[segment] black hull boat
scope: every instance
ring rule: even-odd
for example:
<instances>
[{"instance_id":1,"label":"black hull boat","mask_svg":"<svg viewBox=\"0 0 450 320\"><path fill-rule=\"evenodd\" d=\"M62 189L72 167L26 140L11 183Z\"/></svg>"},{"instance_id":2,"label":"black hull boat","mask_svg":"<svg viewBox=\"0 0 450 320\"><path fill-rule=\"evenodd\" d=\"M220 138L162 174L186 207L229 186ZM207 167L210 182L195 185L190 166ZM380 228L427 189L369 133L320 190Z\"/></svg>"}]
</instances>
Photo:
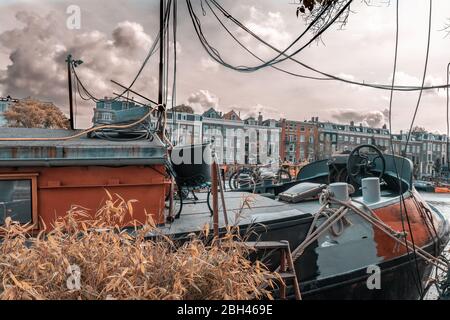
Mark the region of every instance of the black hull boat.
<instances>
[{"instance_id":1,"label":"black hull boat","mask_svg":"<svg viewBox=\"0 0 450 320\"><path fill-rule=\"evenodd\" d=\"M254 194L252 209L242 209L241 202L249 195L242 191L226 193L228 213L240 210L239 217L230 217L232 224L239 225L241 234L251 234L249 241L276 241L287 240L294 255L295 270L303 299L421 299L435 265L429 262L441 254L449 239L450 231L448 222L438 210L428 205L415 190L412 184L412 163L405 158L380 154L374 146L364 146L370 150L365 156L360 148L348 155L342 155L326 161L315 162L303 168L294 183L272 187L272 199ZM304 245L306 240L327 221L330 215L318 215L326 206L320 196L327 192L333 196L340 196L328 191L343 184L352 193L347 202L353 205L333 226L326 228L296 256L296 249ZM204 223L212 223L208 209L201 213L198 208L180 219L164 232L182 240L190 233L200 231ZM275 270L279 264L279 258L270 251L257 255L270 269ZM375 179L377 189L373 198L373 190L367 191L366 181ZM367 219L360 211L382 223L385 229ZM288 286L288 297L294 298L294 289ZM225 232L224 221L220 219L221 232ZM417 249L414 253L411 244Z\"/></svg>"}]
</instances>

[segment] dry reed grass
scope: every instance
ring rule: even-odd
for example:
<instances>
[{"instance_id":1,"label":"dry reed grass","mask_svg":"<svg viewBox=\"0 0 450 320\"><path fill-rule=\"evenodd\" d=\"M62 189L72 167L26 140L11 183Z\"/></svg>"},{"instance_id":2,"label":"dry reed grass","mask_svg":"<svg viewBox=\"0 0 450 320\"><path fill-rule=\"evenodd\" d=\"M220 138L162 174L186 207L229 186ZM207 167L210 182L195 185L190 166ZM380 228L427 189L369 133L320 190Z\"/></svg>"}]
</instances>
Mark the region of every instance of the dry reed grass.
<instances>
[{"instance_id":1,"label":"dry reed grass","mask_svg":"<svg viewBox=\"0 0 450 320\"><path fill-rule=\"evenodd\" d=\"M248 252L237 240L236 232L231 232L219 241L214 240L208 244L202 239L209 236L207 228L202 236L192 236L189 241L178 245L167 237L158 234L157 239L149 240L146 236L150 232L157 232L149 215L148 223L140 226L136 223L132 233L121 230L119 226L133 214L132 201L126 201L119 196L108 194L108 200L92 219L85 208L74 206L65 217L57 220L52 231L30 237L31 226L22 226L10 220L0 229L3 239L0 245L0 299L236 299L271 298L270 294L266 289L268 271L260 262L252 263L247 258ZM67 273L74 264L80 268L80 289L68 290L67 282L71 274Z\"/></svg>"}]
</instances>

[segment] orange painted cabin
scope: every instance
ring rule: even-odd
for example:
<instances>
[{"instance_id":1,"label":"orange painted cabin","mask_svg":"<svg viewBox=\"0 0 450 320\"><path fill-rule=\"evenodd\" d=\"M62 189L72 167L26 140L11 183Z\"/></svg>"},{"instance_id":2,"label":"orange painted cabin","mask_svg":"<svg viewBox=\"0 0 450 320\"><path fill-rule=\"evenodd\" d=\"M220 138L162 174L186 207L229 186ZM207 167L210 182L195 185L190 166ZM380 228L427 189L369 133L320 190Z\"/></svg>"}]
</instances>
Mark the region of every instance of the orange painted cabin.
<instances>
[{"instance_id":1,"label":"orange painted cabin","mask_svg":"<svg viewBox=\"0 0 450 320\"><path fill-rule=\"evenodd\" d=\"M0 141L0 204L4 209L0 214L0 225L9 216L14 220L24 223L31 222L35 224L37 229L42 230L44 223L49 229L57 217L65 215L73 204L90 209L93 215L104 203L107 198L106 188L111 194L117 194L126 200L137 200L133 205L133 219L142 222L146 222L146 214L151 214L157 224L164 224L164 202L166 185L170 183L166 178L164 165L166 152L164 146L155 141L148 140L127 142L110 141L85 137L80 139L61 141ZM18 129L0 129L0 139L14 137L26 138L31 137L62 137L73 135L74 131L60 130Z\"/></svg>"}]
</instances>

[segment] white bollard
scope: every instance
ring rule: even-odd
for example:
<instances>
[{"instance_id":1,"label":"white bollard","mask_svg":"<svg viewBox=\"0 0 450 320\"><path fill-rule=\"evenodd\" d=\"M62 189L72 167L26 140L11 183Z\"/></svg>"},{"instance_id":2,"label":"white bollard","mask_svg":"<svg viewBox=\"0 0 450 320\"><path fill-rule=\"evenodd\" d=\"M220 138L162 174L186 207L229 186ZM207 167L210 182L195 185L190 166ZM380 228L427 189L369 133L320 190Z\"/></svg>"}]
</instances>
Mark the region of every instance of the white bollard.
<instances>
[{"instance_id":1,"label":"white bollard","mask_svg":"<svg viewBox=\"0 0 450 320\"><path fill-rule=\"evenodd\" d=\"M328 190L332 193L334 198L338 200L346 202L350 200L348 187L347 183L338 182L340 183L334 183L330 184Z\"/></svg>"},{"instance_id":2,"label":"white bollard","mask_svg":"<svg viewBox=\"0 0 450 320\"><path fill-rule=\"evenodd\" d=\"M362 187L363 201L368 204L373 203L379 202L381 198L380 191L380 182L379 178L373 177L369 178L366 178L362 179Z\"/></svg>"}]
</instances>

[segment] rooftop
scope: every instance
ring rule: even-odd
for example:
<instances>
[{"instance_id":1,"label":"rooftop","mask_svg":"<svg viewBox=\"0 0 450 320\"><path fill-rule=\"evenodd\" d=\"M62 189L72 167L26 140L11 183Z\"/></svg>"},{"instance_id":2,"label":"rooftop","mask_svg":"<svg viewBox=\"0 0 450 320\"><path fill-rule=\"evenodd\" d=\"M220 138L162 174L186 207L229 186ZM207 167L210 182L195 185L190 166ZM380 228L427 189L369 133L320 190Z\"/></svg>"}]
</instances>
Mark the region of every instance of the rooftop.
<instances>
[{"instance_id":1,"label":"rooftop","mask_svg":"<svg viewBox=\"0 0 450 320\"><path fill-rule=\"evenodd\" d=\"M27 138L66 138L82 132L80 131L44 129L14 128L0 128L0 166L61 166L106 165L111 166L132 165L160 164L164 163L166 152L165 148L161 143L156 140L117 141L113 141L95 138L89 138L85 135L78 138L66 140L26 141ZM17 138L24 139L23 141L17 140L1 141L9 138Z\"/></svg>"}]
</instances>

